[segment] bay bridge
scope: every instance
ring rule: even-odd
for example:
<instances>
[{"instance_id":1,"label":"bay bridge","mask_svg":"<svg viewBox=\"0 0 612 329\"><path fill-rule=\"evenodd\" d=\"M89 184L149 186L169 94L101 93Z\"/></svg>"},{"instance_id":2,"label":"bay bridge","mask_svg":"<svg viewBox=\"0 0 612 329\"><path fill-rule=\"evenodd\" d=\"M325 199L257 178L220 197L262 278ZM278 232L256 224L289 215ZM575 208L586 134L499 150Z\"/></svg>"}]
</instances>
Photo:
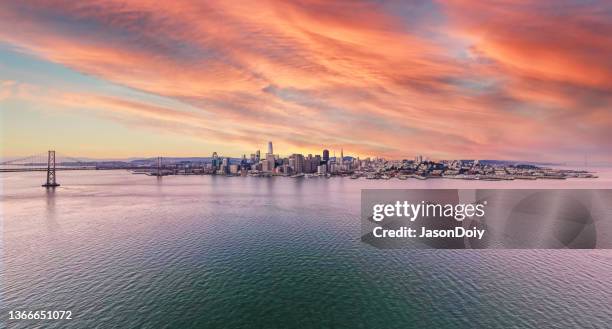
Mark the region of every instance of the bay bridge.
<instances>
[{"instance_id":1,"label":"bay bridge","mask_svg":"<svg viewBox=\"0 0 612 329\"><path fill-rule=\"evenodd\" d=\"M118 162L122 164L117 166L107 165L113 161L96 161L72 157L56 153L54 150L50 150L45 154L39 154L21 158L0 162L0 173L21 172L36 172L34 171L46 172L46 181L41 185L46 188L54 188L60 186L56 178L56 171L91 170L148 170L151 175L156 176L163 176L163 161L161 157L145 159L151 165L133 165L123 162Z\"/></svg>"}]
</instances>

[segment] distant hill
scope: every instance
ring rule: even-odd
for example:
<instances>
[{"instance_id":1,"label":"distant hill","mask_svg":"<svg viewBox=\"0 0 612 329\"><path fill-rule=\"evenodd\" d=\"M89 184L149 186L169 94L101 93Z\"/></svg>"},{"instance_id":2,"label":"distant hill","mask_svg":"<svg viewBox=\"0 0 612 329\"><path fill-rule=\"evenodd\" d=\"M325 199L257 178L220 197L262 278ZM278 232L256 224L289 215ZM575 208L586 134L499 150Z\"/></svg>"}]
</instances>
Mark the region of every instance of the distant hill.
<instances>
[{"instance_id":1,"label":"distant hill","mask_svg":"<svg viewBox=\"0 0 612 329\"><path fill-rule=\"evenodd\" d=\"M162 157L162 161L165 163L179 163L183 162L200 163L212 163L212 157ZM135 165L154 163L157 161L157 157L152 158L137 159L129 161L129 162ZM229 158L230 163L239 163L241 160L241 158Z\"/></svg>"}]
</instances>

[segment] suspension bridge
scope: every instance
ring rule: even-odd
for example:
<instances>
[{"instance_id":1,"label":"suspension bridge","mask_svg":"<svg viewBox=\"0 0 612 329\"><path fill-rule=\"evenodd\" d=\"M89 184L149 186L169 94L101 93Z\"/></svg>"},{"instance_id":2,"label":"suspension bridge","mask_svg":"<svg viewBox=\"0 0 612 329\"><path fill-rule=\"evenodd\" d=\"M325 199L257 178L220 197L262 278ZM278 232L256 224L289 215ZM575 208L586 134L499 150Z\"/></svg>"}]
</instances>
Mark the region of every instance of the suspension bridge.
<instances>
[{"instance_id":1,"label":"suspension bridge","mask_svg":"<svg viewBox=\"0 0 612 329\"><path fill-rule=\"evenodd\" d=\"M21 172L31 172L35 171L46 172L46 180L42 186L46 188L53 188L61 185L57 182L56 175L56 171L79 170L128 170L133 169L144 170L148 170L148 173L154 176L163 176L163 162L161 157L147 159L143 160L150 164L148 165L130 165L129 163L119 162L122 165L108 166L109 161L96 161L71 157L57 153L53 150L49 150L46 154L39 154L7 161L0 162L0 173Z\"/></svg>"}]
</instances>

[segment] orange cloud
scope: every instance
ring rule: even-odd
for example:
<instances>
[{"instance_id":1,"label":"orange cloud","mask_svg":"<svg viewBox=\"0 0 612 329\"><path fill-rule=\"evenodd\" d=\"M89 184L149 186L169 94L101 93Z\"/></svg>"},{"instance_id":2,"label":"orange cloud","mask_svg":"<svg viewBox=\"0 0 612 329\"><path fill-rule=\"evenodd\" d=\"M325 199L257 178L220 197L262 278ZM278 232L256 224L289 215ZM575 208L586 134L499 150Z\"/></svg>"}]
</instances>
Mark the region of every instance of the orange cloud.
<instances>
[{"instance_id":1,"label":"orange cloud","mask_svg":"<svg viewBox=\"0 0 612 329\"><path fill-rule=\"evenodd\" d=\"M133 125L156 127L215 141L243 144L246 152L267 139L279 140L302 151L344 147L357 154L408 157L418 153L439 157L508 158L541 159L543 151L552 160L588 151L607 159L609 111L612 86L612 42L605 32L612 30L609 17L596 6L560 5L555 2L508 1L498 4L459 0L434 4L427 10L440 12L424 17L409 4L405 11L396 12L385 3L309 1L299 2L263 1L251 6L232 2L173 1L162 4L148 1L42 1L35 5L13 2L0 7L0 40L41 58L120 85L180 102L190 111L144 103L114 95L88 94L67 90L58 91L67 107L95 107L97 114Z\"/></svg>"}]
</instances>

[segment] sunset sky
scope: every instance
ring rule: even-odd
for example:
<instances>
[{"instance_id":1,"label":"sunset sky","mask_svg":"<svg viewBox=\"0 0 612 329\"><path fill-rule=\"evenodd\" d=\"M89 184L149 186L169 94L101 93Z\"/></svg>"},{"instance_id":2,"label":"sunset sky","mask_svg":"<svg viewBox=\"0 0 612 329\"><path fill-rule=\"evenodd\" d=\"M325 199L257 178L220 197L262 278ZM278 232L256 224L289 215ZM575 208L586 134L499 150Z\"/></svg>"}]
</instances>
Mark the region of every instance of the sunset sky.
<instances>
[{"instance_id":1,"label":"sunset sky","mask_svg":"<svg viewBox=\"0 0 612 329\"><path fill-rule=\"evenodd\" d=\"M64 154L82 157L176 156L209 156L214 151L232 157L264 150L268 140L274 141L276 152L285 155L295 152L320 154L323 147L353 155L411 158L417 153L434 159L465 158L547 161L580 161L587 155L591 161L612 162L612 1L528 1L524 0L486 1L259 1L250 3L242 1L4 1L0 1L0 102L3 157L37 154L52 148Z\"/></svg>"}]
</instances>

